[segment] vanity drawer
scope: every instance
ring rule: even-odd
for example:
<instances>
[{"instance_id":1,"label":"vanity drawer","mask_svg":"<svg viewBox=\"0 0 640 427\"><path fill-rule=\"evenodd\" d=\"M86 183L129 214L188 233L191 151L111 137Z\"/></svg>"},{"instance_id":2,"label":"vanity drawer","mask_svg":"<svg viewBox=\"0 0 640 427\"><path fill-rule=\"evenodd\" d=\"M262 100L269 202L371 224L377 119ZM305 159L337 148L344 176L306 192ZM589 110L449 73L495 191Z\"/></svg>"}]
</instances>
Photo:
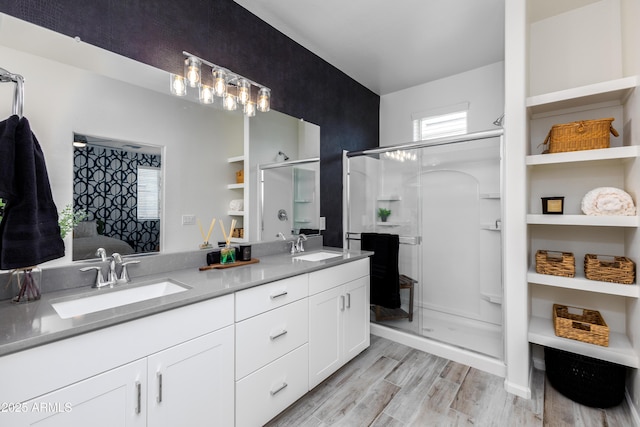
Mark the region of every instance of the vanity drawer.
<instances>
[{"instance_id":1,"label":"vanity drawer","mask_svg":"<svg viewBox=\"0 0 640 427\"><path fill-rule=\"evenodd\" d=\"M308 302L306 298L241 322L236 324L236 379L240 379L307 342L308 338Z\"/></svg>"},{"instance_id":2,"label":"vanity drawer","mask_svg":"<svg viewBox=\"0 0 640 427\"><path fill-rule=\"evenodd\" d=\"M248 376L236 383L236 426L256 426L263 425L298 399L308 391L308 345L305 344L270 364Z\"/></svg>"},{"instance_id":3,"label":"vanity drawer","mask_svg":"<svg viewBox=\"0 0 640 427\"><path fill-rule=\"evenodd\" d=\"M369 258L367 258L316 271L309 274L309 296L321 292L370 274L369 265Z\"/></svg>"},{"instance_id":4,"label":"vanity drawer","mask_svg":"<svg viewBox=\"0 0 640 427\"><path fill-rule=\"evenodd\" d=\"M308 274L303 274L241 291L236 293L236 303L235 318L237 322L292 302L308 296Z\"/></svg>"}]
</instances>

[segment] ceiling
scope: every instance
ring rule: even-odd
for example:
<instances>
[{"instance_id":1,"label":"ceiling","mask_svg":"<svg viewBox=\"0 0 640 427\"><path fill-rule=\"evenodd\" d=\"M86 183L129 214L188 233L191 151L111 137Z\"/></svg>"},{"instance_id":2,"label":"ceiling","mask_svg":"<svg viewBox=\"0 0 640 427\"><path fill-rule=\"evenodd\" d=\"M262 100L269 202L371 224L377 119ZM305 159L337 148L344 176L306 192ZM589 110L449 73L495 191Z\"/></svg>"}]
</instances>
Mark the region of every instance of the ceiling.
<instances>
[{"instance_id":1,"label":"ceiling","mask_svg":"<svg viewBox=\"0 0 640 427\"><path fill-rule=\"evenodd\" d=\"M379 95L386 94L504 60L504 0L404 0L397 2L371 0L234 0L241 6Z\"/></svg>"},{"instance_id":2,"label":"ceiling","mask_svg":"<svg viewBox=\"0 0 640 427\"><path fill-rule=\"evenodd\" d=\"M234 0L241 6L379 95L383 95L504 60L504 0L405 0L394 2L379 0ZM529 21L533 22L601 0L536 0L527 2Z\"/></svg>"}]
</instances>

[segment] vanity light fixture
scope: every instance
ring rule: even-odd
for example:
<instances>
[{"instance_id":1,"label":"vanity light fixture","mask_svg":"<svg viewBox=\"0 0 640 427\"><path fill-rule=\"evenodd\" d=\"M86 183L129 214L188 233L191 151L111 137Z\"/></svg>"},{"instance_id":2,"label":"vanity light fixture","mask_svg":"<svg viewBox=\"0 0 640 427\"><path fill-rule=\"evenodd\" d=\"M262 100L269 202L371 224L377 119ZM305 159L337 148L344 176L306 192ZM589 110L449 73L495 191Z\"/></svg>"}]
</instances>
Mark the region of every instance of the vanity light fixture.
<instances>
[{"instance_id":1,"label":"vanity light fixture","mask_svg":"<svg viewBox=\"0 0 640 427\"><path fill-rule=\"evenodd\" d=\"M185 80L182 76L171 74L171 81L170 89L172 94L178 96L185 96L187 93L187 89Z\"/></svg>"},{"instance_id":2,"label":"vanity light fixture","mask_svg":"<svg viewBox=\"0 0 640 427\"><path fill-rule=\"evenodd\" d=\"M197 58L193 56L189 56L189 57L185 59L184 66L184 74L189 86L190 87L194 88L198 87L201 81L201 61Z\"/></svg>"},{"instance_id":3,"label":"vanity light fixture","mask_svg":"<svg viewBox=\"0 0 640 427\"><path fill-rule=\"evenodd\" d=\"M225 110L236 110L240 104L244 113L248 117L254 117L257 110L263 112L270 112L271 90L264 86L233 72L187 52L182 52L185 56L184 67L184 76L171 74L171 93L177 96L185 96L187 92L187 87L198 88L198 100L204 104L213 104L216 98L222 98L222 105ZM204 83L207 74L203 69L204 64L211 68L211 85Z\"/></svg>"},{"instance_id":4,"label":"vanity light fixture","mask_svg":"<svg viewBox=\"0 0 640 427\"><path fill-rule=\"evenodd\" d=\"M74 140L72 144L73 146L79 148L85 148L88 142L86 137L82 135L75 135Z\"/></svg>"}]
</instances>

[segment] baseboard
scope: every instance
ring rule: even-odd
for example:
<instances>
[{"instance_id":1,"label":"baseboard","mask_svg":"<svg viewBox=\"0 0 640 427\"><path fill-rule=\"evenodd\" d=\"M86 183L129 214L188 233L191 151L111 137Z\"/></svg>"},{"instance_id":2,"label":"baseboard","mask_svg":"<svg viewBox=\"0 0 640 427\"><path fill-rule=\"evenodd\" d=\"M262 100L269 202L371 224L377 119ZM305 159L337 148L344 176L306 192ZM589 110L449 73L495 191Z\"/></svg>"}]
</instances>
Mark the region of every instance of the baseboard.
<instances>
[{"instance_id":1,"label":"baseboard","mask_svg":"<svg viewBox=\"0 0 640 427\"><path fill-rule=\"evenodd\" d=\"M510 382L505 378L504 385L505 390L509 393L513 394L519 397L526 399L531 399L532 392L531 391L531 387L533 375L533 371L534 367L530 364L528 379L528 386L524 387L520 385Z\"/></svg>"},{"instance_id":2,"label":"baseboard","mask_svg":"<svg viewBox=\"0 0 640 427\"><path fill-rule=\"evenodd\" d=\"M375 323L370 323L370 332L374 335L382 337L407 346L439 356L501 377L506 377L506 366L503 361L457 347L419 336L380 325Z\"/></svg>"}]
</instances>

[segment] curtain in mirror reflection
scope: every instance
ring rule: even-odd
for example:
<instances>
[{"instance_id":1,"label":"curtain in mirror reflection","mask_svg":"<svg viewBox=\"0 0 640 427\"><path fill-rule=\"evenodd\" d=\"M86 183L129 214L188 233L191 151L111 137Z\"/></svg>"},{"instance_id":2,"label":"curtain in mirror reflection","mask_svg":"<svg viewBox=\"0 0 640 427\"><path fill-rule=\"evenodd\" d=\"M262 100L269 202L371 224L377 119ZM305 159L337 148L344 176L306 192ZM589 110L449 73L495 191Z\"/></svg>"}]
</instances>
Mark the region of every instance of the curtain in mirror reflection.
<instances>
[{"instance_id":1,"label":"curtain in mirror reflection","mask_svg":"<svg viewBox=\"0 0 640 427\"><path fill-rule=\"evenodd\" d=\"M74 148L74 210L86 210L88 223L83 227L76 228L74 235L74 259L95 258L89 255L90 249L83 255L79 250L81 237L92 237L100 240L100 246L104 247L106 237L113 239L114 247L119 249L114 251L123 254L123 243L131 247L130 253L150 252L159 251L160 219L138 219L137 205L138 167L148 167L161 168L161 155L146 154L111 148L88 145L83 148ZM97 227L93 231L93 221Z\"/></svg>"}]
</instances>

